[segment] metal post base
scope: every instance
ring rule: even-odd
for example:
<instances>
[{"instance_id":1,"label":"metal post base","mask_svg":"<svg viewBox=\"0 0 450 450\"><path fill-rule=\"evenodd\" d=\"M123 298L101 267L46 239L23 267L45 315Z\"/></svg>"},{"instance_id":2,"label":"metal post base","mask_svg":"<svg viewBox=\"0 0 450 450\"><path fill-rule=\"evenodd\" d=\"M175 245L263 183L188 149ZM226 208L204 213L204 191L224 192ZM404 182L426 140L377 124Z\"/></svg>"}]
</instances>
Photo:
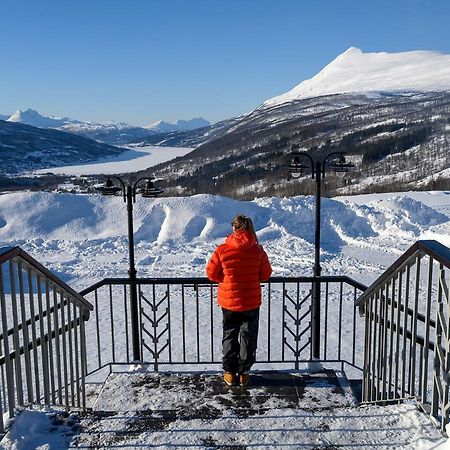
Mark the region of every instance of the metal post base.
<instances>
[{"instance_id":1,"label":"metal post base","mask_svg":"<svg viewBox=\"0 0 450 450\"><path fill-rule=\"evenodd\" d=\"M322 364L319 360L313 359L307 363L307 371L311 373L315 373L322 372L324 369Z\"/></svg>"}]
</instances>

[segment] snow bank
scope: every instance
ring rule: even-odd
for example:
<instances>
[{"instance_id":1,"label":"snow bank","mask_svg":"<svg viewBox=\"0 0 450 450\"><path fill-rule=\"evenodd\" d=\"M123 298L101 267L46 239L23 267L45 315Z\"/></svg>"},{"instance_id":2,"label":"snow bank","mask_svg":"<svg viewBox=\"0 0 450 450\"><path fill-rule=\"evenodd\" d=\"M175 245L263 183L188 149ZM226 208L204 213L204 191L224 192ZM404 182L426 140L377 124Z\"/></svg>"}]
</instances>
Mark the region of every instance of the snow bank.
<instances>
[{"instance_id":1,"label":"snow bank","mask_svg":"<svg viewBox=\"0 0 450 450\"><path fill-rule=\"evenodd\" d=\"M303 196L288 198L264 198L251 201L239 201L214 195L198 195L189 197L147 199L139 198L135 206L134 221L137 263L140 274L150 276L202 276L205 264L214 248L231 232L231 219L240 212L253 218L260 242L264 245L273 263L276 275L290 275L309 274L312 266L314 238L315 202L313 197ZM19 245L66 279L78 282L97 280L106 276L123 276L127 269L127 221L126 206L121 197L103 197L99 195L80 195L37 192L21 192L0 196L0 246ZM448 205L447 193L432 197L432 207L414 199L412 195L364 196L364 201L358 201L358 197L330 199L322 198L321 244L324 267L328 273L365 273L371 281L398 255L420 238L433 238L449 244L449 209L440 209L439 203Z\"/></svg>"}]
</instances>

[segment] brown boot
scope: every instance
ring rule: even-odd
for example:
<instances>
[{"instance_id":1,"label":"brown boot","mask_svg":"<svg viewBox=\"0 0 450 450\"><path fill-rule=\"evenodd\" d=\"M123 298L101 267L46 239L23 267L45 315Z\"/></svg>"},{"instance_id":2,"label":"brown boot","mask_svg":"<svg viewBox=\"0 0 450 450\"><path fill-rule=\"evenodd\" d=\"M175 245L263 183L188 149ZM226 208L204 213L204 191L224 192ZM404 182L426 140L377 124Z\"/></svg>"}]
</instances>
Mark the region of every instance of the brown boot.
<instances>
[{"instance_id":1,"label":"brown boot","mask_svg":"<svg viewBox=\"0 0 450 450\"><path fill-rule=\"evenodd\" d=\"M226 384L230 386L235 385L236 385L236 376L234 373L228 372L224 372L223 379Z\"/></svg>"},{"instance_id":2,"label":"brown boot","mask_svg":"<svg viewBox=\"0 0 450 450\"><path fill-rule=\"evenodd\" d=\"M249 384L250 376L248 373L241 373L243 374L239 374L239 379L241 387L242 386L247 386Z\"/></svg>"}]
</instances>

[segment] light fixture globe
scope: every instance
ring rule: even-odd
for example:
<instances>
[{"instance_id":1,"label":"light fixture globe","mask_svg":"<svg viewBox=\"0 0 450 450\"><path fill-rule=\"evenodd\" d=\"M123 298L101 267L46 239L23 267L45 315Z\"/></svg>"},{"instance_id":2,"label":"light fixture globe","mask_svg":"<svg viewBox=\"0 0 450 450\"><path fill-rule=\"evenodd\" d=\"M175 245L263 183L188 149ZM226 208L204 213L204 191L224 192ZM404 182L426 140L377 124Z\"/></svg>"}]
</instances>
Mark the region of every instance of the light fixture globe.
<instances>
[{"instance_id":1,"label":"light fixture globe","mask_svg":"<svg viewBox=\"0 0 450 450\"><path fill-rule=\"evenodd\" d=\"M294 178L298 178L302 176L304 171L305 170L309 167L305 165L300 162L300 158L296 155L294 155L292 159L291 163L289 167L289 171L292 177Z\"/></svg>"},{"instance_id":2,"label":"light fixture globe","mask_svg":"<svg viewBox=\"0 0 450 450\"><path fill-rule=\"evenodd\" d=\"M145 186L137 191L139 192L139 193L142 197L147 198L152 198L156 197L164 192L164 190L157 187L156 187L152 181L153 180L149 178L145 180Z\"/></svg>"},{"instance_id":3,"label":"light fixture globe","mask_svg":"<svg viewBox=\"0 0 450 450\"><path fill-rule=\"evenodd\" d=\"M122 191L122 188L115 186L112 180L108 177L104 185L100 187L96 188L96 190L100 192L103 195L110 195L108 196L116 195L118 192Z\"/></svg>"},{"instance_id":4,"label":"light fixture globe","mask_svg":"<svg viewBox=\"0 0 450 450\"><path fill-rule=\"evenodd\" d=\"M354 163L346 162L344 155L340 155L339 159L331 162L328 167L340 178L344 178L346 174L350 171L351 168L355 167Z\"/></svg>"}]
</instances>

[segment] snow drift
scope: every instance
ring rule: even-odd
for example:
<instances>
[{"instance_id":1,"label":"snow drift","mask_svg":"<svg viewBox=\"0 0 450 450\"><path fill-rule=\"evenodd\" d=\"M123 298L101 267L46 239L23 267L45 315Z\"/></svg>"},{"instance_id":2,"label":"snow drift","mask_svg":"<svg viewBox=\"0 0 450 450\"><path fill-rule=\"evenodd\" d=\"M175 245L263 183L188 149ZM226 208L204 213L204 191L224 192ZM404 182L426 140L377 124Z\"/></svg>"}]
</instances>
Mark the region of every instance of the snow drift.
<instances>
[{"instance_id":1,"label":"snow drift","mask_svg":"<svg viewBox=\"0 0 450 450\"><path fill-rule=\"evenodd\" d=\"M205 265L212 251L231 231L230 221L235 214L242 213L253 218L259 239L268 252L274 267L274 275L310 275L314 253L314 198L302 196L290 198L264 198L246 202L210 195L198 195L190 197L161 198L150 200L139 198L136 204L134 219L137 265L141 276L203 276ZM0 195L0 246L19 245L64 278L81 287L107 276L125 276L127 269L127 237L126 206L121 197L108 198L97 195L79 195L32 192ZM323 199L321 233L323 273L355 275L357 280L370 282L403 251L419 238L436 238L447 245L450 225L449 216L406 195L369 197L362 203L345 199Z\"/></svg>"}]
</instances>

